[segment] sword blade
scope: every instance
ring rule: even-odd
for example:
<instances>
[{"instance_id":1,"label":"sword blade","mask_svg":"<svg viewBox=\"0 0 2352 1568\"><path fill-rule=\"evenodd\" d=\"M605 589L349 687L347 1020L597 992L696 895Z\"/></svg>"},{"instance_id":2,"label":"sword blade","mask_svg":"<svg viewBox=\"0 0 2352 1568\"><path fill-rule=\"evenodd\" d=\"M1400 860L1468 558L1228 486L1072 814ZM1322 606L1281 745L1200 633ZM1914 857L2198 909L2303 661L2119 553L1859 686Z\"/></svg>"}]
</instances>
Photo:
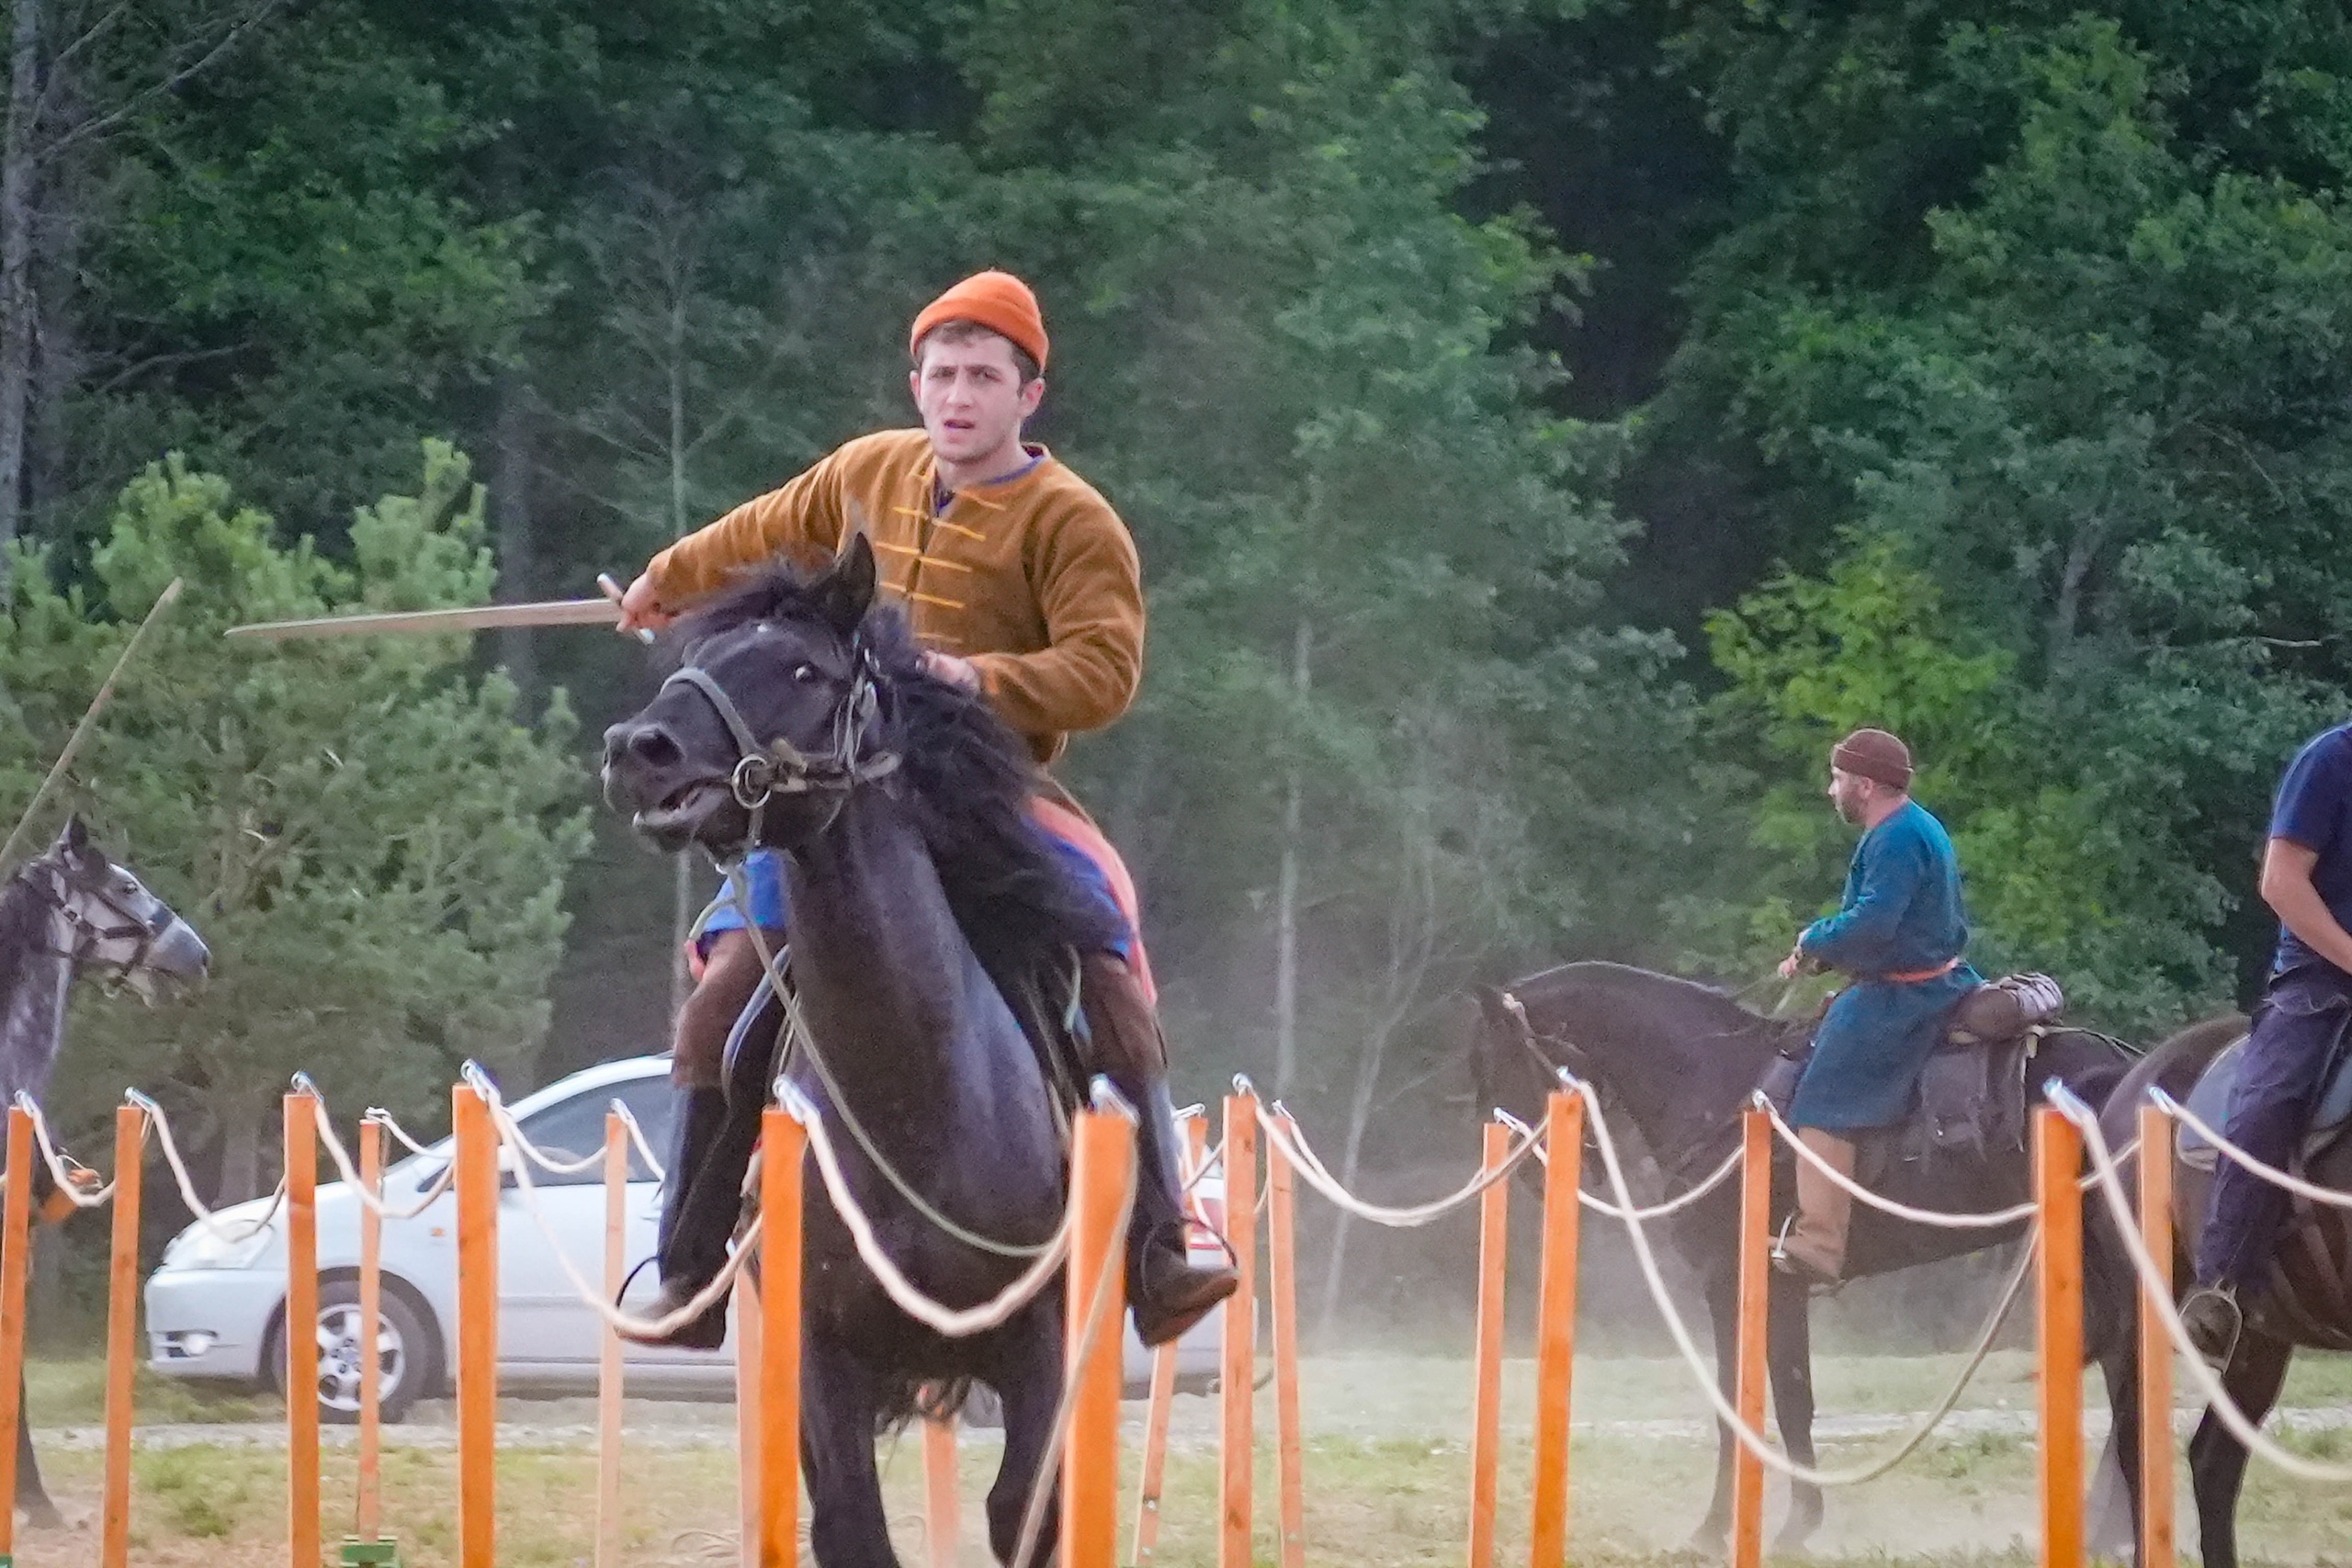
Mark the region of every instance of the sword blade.
<instances>
[{"instance_id":1,"label":"sword blade","mask_svg":"<svg viewBox=\"0 0 2352 1568\"><path fill-rule=\"evenodd\" d=\"M232 638L283 640L351 636L447 634L495 628L561 626L613 626L619 620L619 608L610 599L600 597L410 612L373 613L244 625L229 628L225 635Z\"/></svg>"}]
</instances>

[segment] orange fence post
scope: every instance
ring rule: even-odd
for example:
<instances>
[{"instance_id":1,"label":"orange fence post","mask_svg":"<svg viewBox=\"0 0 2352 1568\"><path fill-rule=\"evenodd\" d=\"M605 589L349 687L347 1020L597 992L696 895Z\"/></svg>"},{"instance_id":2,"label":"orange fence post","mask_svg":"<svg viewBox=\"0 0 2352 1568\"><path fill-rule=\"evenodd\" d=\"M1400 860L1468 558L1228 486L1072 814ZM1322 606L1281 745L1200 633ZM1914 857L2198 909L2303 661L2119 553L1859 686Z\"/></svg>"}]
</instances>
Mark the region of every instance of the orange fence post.
<instances>
[{"instance_id":1,"label":"orange fence post","mask_svg":"<svg viewBox=\"0 0 2352 1568\"><path fill-rule=\"evenodd\" d=\"M761 1568L797 1568L799 1457L804 1154L807 1129L786 1111L770 1107L763 1116L761 1287L760 1416L764 1429L761 1445Z\"/></svg>"},{"instance_id":2,"label":"orange fence post","mask_svg":"<svg viewBox=\"0 0 2352 1568\"><path fill-rule=\"evenodd\" d=\"M1566 1551L1569 1439L1580 1213L1578 1207L1584 1111L1581 1096L1557 1090L1550 1096L1547 1112L1547 1152L1538 1312L1539 1322L1530 1560L1532 1568L1563 1568Z\"/></svg>"},{"instance_id":3,"label":"orange fence post","mask_svg":"<svg viewBox=\"0 0 2352 1568\"><path fill-rule=\"evenodd\" d=\"M145 1111L125 1104L115 1113L115 1170L107 1327L105 1416L106 1449L103 1467L101 1568L125 1568L129 1547L133 1392L139 1296L138 1256Z\"/></svg>"},{"instance_id":4,"label":"orange fence post","mask_svg":"<svg viewBox=\"0 0 2352 1568\"><path fill-rule=\"evenodd\" d=\"M1476 1312L1473 1422L1471 1442L1472 1483L1467 1568L1491 1568L1494 1553L1509 1235L1509 1182L1498 1181L1485 1190L1480 1201L1479 1280ZM1491 1119L1483 1129L1481 1170L1489 1174L1499 1168L1509 1152L1510 1130Z\"/></svg>"},{"instance_id":5,"label":"orange fence post","mask_svg":"<svg viewBox=\"0 0 2352 1568\"><path fill-rule=\"evenodd\" d=\"M1164 1484L1168 1434L1177 1372L1177 1344L1172 1340L1154 1351L1152 1381L1147 1410L1144 1444L1131 1556L1137 1568L1145 1568L1154 1556L1159 1530L1160 1501ZM1205 1123L1204 1116L1187 1115L1182 1123L1186 1147L1180 1168L1187 1186L1185 1206L1188 1215L1197 1210L1191 1188L1205 1164Z\"/></svg>"},{"instance_id":6,"label":"orange fence post","mask_svg":"<svg viewBox=\"0 0 2352 1568\"><path fill-rule=\"evenodd\" d=\"M282 1096L282 1138L288 1271L284 1325L288 1451L288 1559L293 1568L319 1568L321 1558L321 1468L319 1418L319 1296L316 1238L316 1135L314 1099L299 1090Z\"/></svg>"},{"instance_id":7,"label":"orange fence post","mask_svg":"<svg viewBox=\"0 0 2352 1568\"><path fill-rule=\"evenodd\" d=\"M931 1568L956 1568L960 1540L956 1423L953 1416L923 1419L923 1463L925 1485L926 1540Z\"/></svg>"},{"instance_id":8,"label":"orange fence post","mask_svg":"<svg viewBox=\"0 0 2352 1568\"><path fill-rule=\"evenodd\" d=\"M1237 1092L1225 1098L1223 1165L1227 1239L1239 1283L1224 1305L1221 1371L1221 1436L1219 1568L1251 1568L1254 1368L1255 1231L1257 1138L1254 1096Z\"/></svg>"},{"instance_id":9,"label":"orange fence post","mask_svg":"<svg viewBox=\"0 0 2352 1568\"><path fill-rule=\"evenodd\" d=\"M1120 1401L1123 1382L1125 1234L1120 1211L1135 1160L1135 1123L1125 1113L1081 1111L1072 1133L1071 1199L1076 1213L1066 1278L1067 1350L1066 1375L1074 1387L1070 1424L1062 1466L1060 1562L1067 1568L1115 1568ZM1091 1345L1087 1329L1100 1292L1102 1318Z\"/></svg>"},{"instance_id":10,"label":"orange fence post","mask_svg":"<svg viewBox=\"0 0 2352 1568\"><path fill-rule=\"evenodd\" d=\"M1765 1415L1770 1271L1769 1247L1771 1197L1771 1128L1766 1112L1753 1108L1743 1112L1735 1409L1752 1430L1761 1431ZM1730 1543L1732 1568L1759 1568L1763 1556L1764 1475L1761 1461L1744 1445L1735 1445L1732 1525Z\"/></svg>"},{"instance_id":11,"label":"orange fence post","mask_svg":"<svg viewBox=\"0 0 2352 1568\"><path fill-rule=\"evenodd\" d=\"M2041 1493L2044 1568L2081 1568L2084 1562L2081 1193L2077 1185L2082 1165L2080 1131L2057 1110L2044 1106L2035 1111L2034 1175L2041 1233L2037 1296L2040 1366Z\"/></svg>"},{"instance_id":12,"label":"orange fence post","mask_svg":"<svg viewBox=\"0 0 2352 1568\"><path fill-rule=\"evenodd\" d=\"M2165 1324L2163 1308L2140 1292L2140 1392L2142 1420L2139 1461L2143 1506L2142 1568L2174 1568L2176 1558L2175 1520L2175 1460L2172 1425L2174 1348ZM2172 1213L2176 1132L2171 1118L2154 1105L2143 1105L2138 1111L2141 1223L2143 1239L2169 1291L2175 1251Z\"/></svg>"},{"instance_id":13,"label":"orange fence post","mask_svg":"<svg viewBox=\"0 0 2352 1568\"><path fill-rule=\"evenodd\" d=\"M595 1568L620 1568L620 1480L624 1380L623 1344L608 1321L602 1325L599 1337L597 1488L594 1558ZM605 1197L604 1295L617 1305L627 1273L626 1228L630 1151L624 1120L616 1110L608 1110L605 1116L603 1174Z\"/></svg>"},{"instance_id":14,"label":"orange fence post","mask_svg":"<svg viewBox=\"0 0 2352 1568\"><path fill-rule=\"evenodd\" d=\"M499 1282L497 1138L487 1101L470 1084L453 1089L454 1171L458 1215L458 1346L457 1393L458 1444L458 1568L495 1568L495 1467Z\"/></svg>"},{"instance_id":15,"label":"orange fence post","mask_svg":"<svg viewBox=\"0 0 2352 1568\"><path fill-rule=\"evenodd\" d=\"M20 1401L28 1274L30 1197L34 1152L33 1122L28 1112L12 1104L6 1111L6 1160L4 1201L0 1201L0 1568L6 1568L12 1560L18 1425L25 1418Z\"/></svg>"},{"instance_id":16,"label":"orange fence post","mask_svg":"<svg viewBox=\"0 0 2352 1568\"><path fill-rule=\"evenodd\" d=\"M1267 1169L1269 1194L1269 1279L1274 1360L1278 1448L1279 1568L1304 1568L1303 1443L1297 1352L1296 1283L1294 1232L1295 1173L1289 1160L1269 1148ZM1296 1122L1278 1107L1277 1111L1285 1131L1296 1136Z\"/></svg>"},{"instance_id":17,"label":"orange fence post","mask_svg":"<svg viewBox=\"0 0 2352 1568\"><path fill-rule=\"evenodd\" d=\"M380 1407L381 1216L372 1201L363 1201L360 1207L360 1255L358 1286L359 1402L356 1444L355 1535L356 1544L380 1541ZM380 1201L382 1193L382 1127L373 1117L363 1119L358 1130L358 1167L361 1187L368 1200Z\"/></svg>"},{"instance_id":18,"label":"orange fence post","mask_svg":"<svg viewBox=\"0 0 2352 1568\"><path fill-rule=\"evenodd\" d=\"M763 1454L767 1445L763 1441L761 1379L764 1365L763 1294L749 1271L739 1274L731 1305L734 1322L736 1404L739 1458L739 1562L746 1568L757 1568L763 1560Z\"/></svg>"}]
</instances>

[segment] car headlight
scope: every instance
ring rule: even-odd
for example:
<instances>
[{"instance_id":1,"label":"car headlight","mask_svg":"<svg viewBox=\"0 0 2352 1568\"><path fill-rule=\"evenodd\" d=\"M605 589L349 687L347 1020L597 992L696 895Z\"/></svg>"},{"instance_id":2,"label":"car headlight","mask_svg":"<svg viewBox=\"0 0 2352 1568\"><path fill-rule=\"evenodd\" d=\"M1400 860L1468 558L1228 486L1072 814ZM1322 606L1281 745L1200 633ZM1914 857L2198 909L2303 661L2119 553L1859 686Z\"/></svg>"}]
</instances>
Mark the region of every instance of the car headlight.
<instances>
[{"instance_id":1,"label":"car headlight","mask_svg":"<svg viewBox=\"0 0 2352 1568\"><path fill-rule=\"evenodd\" d=\"M217 1218L211 1225L200 1222L181 1234L167 1250L164 1260L167 1266L187 1269L243 1269L252 1266L270 1247L275 1228L269 1222L251 1219Z\"/></svg>"}]
</instances>

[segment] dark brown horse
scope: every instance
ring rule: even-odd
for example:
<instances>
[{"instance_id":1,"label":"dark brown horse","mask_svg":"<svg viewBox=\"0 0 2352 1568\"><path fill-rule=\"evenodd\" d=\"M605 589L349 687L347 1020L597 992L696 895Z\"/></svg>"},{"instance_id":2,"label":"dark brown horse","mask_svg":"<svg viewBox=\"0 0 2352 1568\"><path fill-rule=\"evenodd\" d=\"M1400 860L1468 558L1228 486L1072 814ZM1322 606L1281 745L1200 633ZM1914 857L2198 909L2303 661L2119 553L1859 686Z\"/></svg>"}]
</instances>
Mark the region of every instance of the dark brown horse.
<instances>
[{"instance_id":1,"label":"dark brown horse","mask_svg":"<svg viewBox=\"0 0 2352 1568\"><path fill-rule=\"evenodd\" d=\"M1483 987L1471 1064L1479 1100L1532 1121L1561 1066L1595 1085L1615 1126L1632 1126L1676 1190L1706 1175L1735 1145L1738 1119L1775 1051L1803 1039L1808 1025L1758 1018L1724 992L1687 980L1611 964L1574 962L1497 988ZM1672 1242L1700 1280L1713 1331L1717 1376L1726 1399L1735 1394L1739 1192L1728 1183L1664 1223ZM1770 1296L1768 1360L1773 1406L1786 1450L1799 1464L1815 1465L1808 1296L1797 1281L1775 1274ZM2024 1227L1954 1230L1908 1224L1857 1204L1848 1256L1849 1278L1867 1277L1989 1247L2021 1235ZM1951 1213L1991 1212L2019 1203L2030 1193L2027 1153L2021 1145L1994 1147L1980 1160L1939 1163L1931 1178L1888 1192L1916 1207ZM2131 1065L2115 1043L2095 1033L2060 1030L2042 1038L2028 1076L2033 1089L2055 1077L2098 1105ZM1721 1428L1715 1489L1693 1545L1718 1548L1730 1523L1733 1436ZM1776 1550L1798 1551L1821 1520L1819 1489L1797 1483ZM1778 1224L1792 1203L1792 1172L1784 1150L1776 1167L1773 1220Z\"/></svg>"},{"instance_id":2,"label":"dark brown horse","mask_svg":"<svg viewBox=\"0 0 2352 1568\"><path fill-rule=\"evenodd\" d=\"M2277 1402L2297 1346L2343 1349L2352 1341L2352 1307L2343 1307L2352 1272L2352 1214L2298 1200L2278 1265L2290 1310L2255 1303L2221 1378L2225 1391L2250 1420L2259 1424ZM2086 1229L2086 1302L2096 1337L2110 1346L2109 1388L2117 1446L2123 1454L2136 1454L2143 1415L2139 1400L2138 1280L2105 1207L2094 1200ZM2245 1019L2233 1016L2193 1026L2164 1043L2137 1066L2104 1104L2099 1124L2110 1148L2122 1150L2136 1134L2136 1117L2153 1088L2181 1100L2220 1054L2245 1033ZM2209 1408L2189 1443L2189 1468L2199 1528L2199 1551L2206 1568L2236 1568L2235 1512L2249 1456L2246 1448ZM2172 1271L2177 1293L2187 1293L2211 1177L2179 1167L2173 1215L2176 1250ZM2336 1141L2297 1173L2316 1185L2352 1191L2352 1141ZM2137 1522L2140 1479L2136 1466L2127 1465L2125 1477ZM2136 1201L2139 1165L2136 1156L2121 1164Z\"/></svg>"}]
</instances>

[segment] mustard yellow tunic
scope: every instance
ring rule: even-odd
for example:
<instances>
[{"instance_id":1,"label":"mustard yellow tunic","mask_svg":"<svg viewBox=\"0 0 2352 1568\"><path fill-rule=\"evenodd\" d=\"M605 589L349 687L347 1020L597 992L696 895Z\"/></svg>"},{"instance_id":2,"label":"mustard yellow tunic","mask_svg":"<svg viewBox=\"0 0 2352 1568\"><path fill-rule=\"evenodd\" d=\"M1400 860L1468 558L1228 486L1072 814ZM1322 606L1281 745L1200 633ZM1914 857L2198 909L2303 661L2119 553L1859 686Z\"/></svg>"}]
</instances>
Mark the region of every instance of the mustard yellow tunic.
<instances>
[{"instance_id":1,"label":"mustard yellow tunic","mask_svg":"<svg viewBox=\"0 0 2352 1568\"><path fill-rule=\"evenodd\" d=\"M744 503L661 553L649 568L661 604L673 612L724 586L733 574L779 558L820 558L836 553L852 533L865 533L877 551L884 593L902 605L924 646L972 660L992 708L1048 763L1061 753L1069 733L1103 728L1125 713L1141 678L1145 620L1137 557L1129 531L1102 495L1040 446L1035 466L1005 482L964 488L937 508L935 462L927 434L916 428L878 433L849 442L779 489Z\"/></svg>"}]
</instances>

